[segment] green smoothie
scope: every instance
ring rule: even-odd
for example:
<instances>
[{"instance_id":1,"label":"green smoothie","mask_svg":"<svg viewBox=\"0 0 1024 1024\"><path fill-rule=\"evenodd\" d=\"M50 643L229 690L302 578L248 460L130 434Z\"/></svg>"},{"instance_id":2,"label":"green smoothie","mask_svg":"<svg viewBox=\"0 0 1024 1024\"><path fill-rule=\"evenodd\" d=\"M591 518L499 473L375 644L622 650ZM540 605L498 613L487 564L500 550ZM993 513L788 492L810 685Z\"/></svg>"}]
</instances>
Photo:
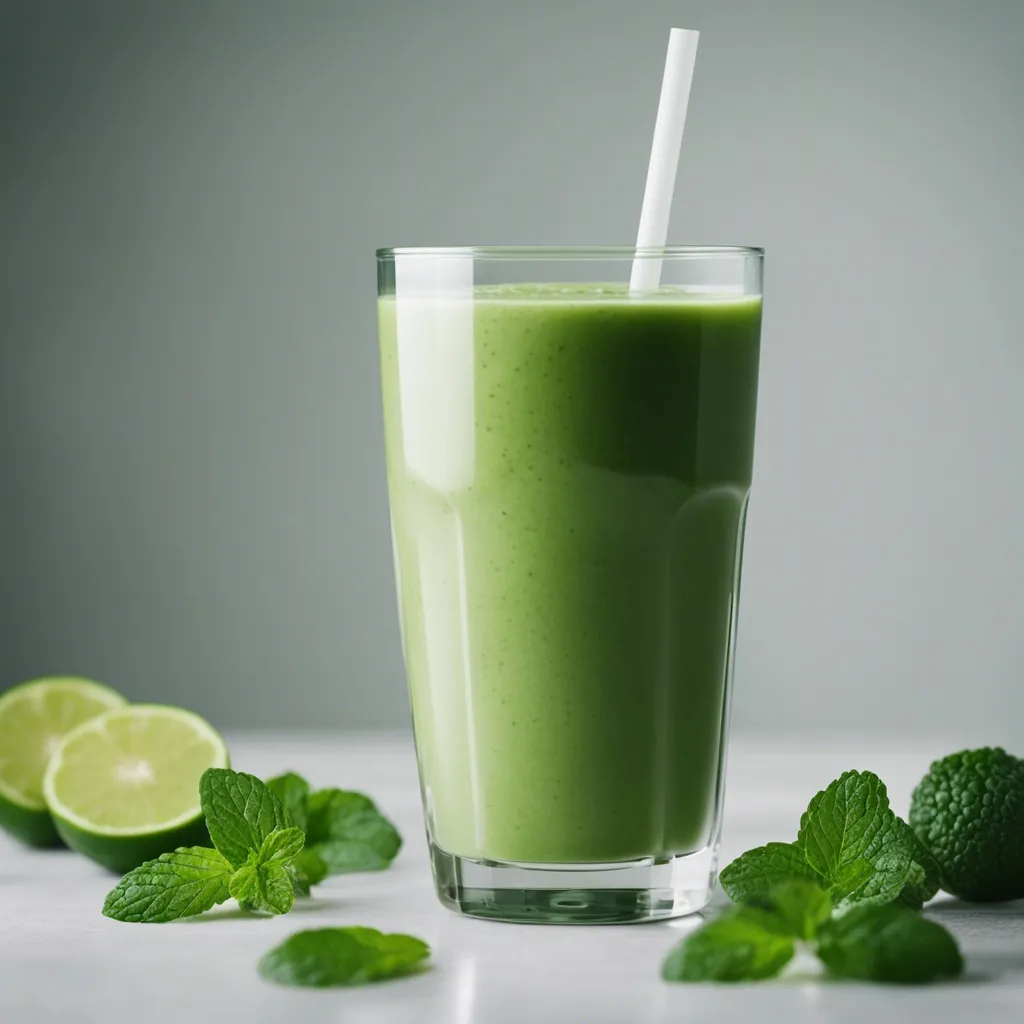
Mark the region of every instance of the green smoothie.
<instances>
[{"instance_id":1,"label":"green smoothie","mask_svg":"<svg viewBox=\"0 0 1024 1024\"><path fill-rule=\"evenodd\" d=\"M744 526L752 469L761 312L760 297L697 295L667 289L637 300L615 285L482 286L464 297L383 297L378 306L390 499L403 640L428 826L433 841L446 852L473 859L553 864L615 862L696 852L714 839Z\"/></svg>"}]
</instances>

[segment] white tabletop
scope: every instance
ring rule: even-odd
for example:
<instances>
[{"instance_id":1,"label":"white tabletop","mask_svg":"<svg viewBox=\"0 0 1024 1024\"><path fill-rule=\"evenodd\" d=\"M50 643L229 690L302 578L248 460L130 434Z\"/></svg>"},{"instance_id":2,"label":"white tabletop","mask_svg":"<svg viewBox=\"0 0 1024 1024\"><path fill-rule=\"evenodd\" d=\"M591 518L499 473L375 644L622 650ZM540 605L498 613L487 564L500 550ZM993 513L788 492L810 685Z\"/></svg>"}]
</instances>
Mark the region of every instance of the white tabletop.
<instances>
[{"instance_id":1,"label":"white tabletop","mask_svg":"<svg viewBox=\"0 0 1024 1024\"><path fill-rule=\"evenodd\" d=\"M100 906L113 878L89 862L65 851L31 852L0 834L0 1022L217 1023L330 1024L645 1024L649 1022L851 1022L1024 1022L1024 903L973 909L941 896L927 911L955 932L968 961L968 976L959 982L916 988L830 983L804 978L751 985L667 985L658 978L662 957L698 918L654 925L570 928L514 925L466 920L443 909L433 895L422 830L411 740L392 736L243 735L230 740L234 767L267 776L293 768L318 786L337 785L367 791L396 822L406 841L397 862L387 872L332 878L285 918L255 919L224 907L196 921L150 926L122 924L101 917ZM905 813L910 792L932 758L954 749L955 743L765 741L739 738L731 748L723 863L754 844L794 838L800 812L813 792L846 768L871 768L887 781L895 810ZM262 953L298 929L334 924L361 924L418 935L434 950L431 970L419 976L370 987L319 991L276 988L259 980L255 966Z\"/></svg>"}]
</instances>

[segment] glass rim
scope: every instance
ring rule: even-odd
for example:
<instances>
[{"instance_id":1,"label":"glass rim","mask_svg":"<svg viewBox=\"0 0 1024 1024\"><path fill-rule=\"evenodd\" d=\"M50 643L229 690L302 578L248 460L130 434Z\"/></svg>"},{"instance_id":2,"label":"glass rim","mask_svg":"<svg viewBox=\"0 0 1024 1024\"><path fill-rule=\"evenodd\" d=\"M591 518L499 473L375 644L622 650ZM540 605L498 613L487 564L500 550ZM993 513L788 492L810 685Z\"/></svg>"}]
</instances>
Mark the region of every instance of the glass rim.
<instances>
[{"instance_id":1,"label":"glass rim","mask_svg":"<svg viewBox=\"0 0 1024 1024\"><path fill-rule=\"evenodd\" d=\"M708 246L704 245L643 247L631 246L458 246L440 247L424 246L380 248L376 250L376 260L381 261L393 260L398 257L523 261L549 260L560 261L583 260L684 259L712 259L746 257L763 258L765 251L763 247L741 246Z\"/></svg>"}]
</instances>

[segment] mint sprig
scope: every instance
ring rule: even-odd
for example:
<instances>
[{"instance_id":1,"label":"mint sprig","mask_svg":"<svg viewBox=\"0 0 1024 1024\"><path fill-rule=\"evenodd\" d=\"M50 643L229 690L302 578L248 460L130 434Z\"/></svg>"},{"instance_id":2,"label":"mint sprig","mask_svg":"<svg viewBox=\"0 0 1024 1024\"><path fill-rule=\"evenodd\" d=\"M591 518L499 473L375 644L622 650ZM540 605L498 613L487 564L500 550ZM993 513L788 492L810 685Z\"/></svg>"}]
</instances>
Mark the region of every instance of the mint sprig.
<instances>
[{"instance_id":1,"label":"mint sprig","mask_svg":"<svg viewBox=\"0 0 1024 1024\"><path fill-rule=\"evenodd\" d=\"M104 916L120 921L138 923L162 923L200 914L226 901L230 895L229 888L232 866L219 851L192 846L160 855L157 859L147 862L125 875L106 897L102 911Z\"/></svg>"},{"instance_id":2,"label":"mint sprig","mask_svg":"<svg viewBox=\"0 0 1024 1024\"><path fill-rule=\"evenodd\" d=\"M273 914L287 913L292 908L294 863L304 847L305 835L301 829L288 825L284 806L269 788L255 776L226 769L207 769L200 781L200 797L209 833L217 849L182 848L147 862L125 875L104 901L103 915L125 922L162 923L202 913L234 896L243 908Z\"/></svg>"},{"instance_id":3,"label":"mint sprig","mask_svg":"<svg viewBox=\"0 0 1024 1024\"><path fill-rule=\"evenodd\" d=\"M863 903L834 915L829 894L816 884L801 880L775 887L762 905L738 905L700 928L672 949L661 970L665 980L687 982L761 980L777 976L792 959L800 944L814 952L832 976L911 984L959 975L964 963L954 938L942 926L903 906Z\"/></svg>"},{"instance_id":4,"label":"mint sprig","mask_svg":"<svg viewBox=\"0 0 1024 1024\"><path fill-rule=\"evenodd\" d=\"M743 854L722 871L720 879L724 891L736 902L755 902L784 880L801 879L814 882L827 891L834 905L845 907L864 902L883 904L899 899L907 888L905 903L912 906L916 898L927 890L927 874L914 857L926 855L919 852L911 829L890 809L885 784L871 772L848 771L813 797L802 817L796 843L772 843Z\"/></svg>"},{"instance_id":5,"label":"mint sprig","mask_svg":"<svg viewBox=\"0 0 1024 1024\"><path fill-rule=\"evenodd\" d=\"M147 862L125 875L106 899L102 913L116 920L147 923L166 922L202 913L233 897L244 910L279 916L292 910L295 895L306 895L330 874L382 869L390 864L402 844L398 831L367 796L334 788L312 792L306 780L291 771L265 783L255 776L227 769L208 769L200 779L200 800L215 849L183 848Z\"/></svg>"},{"instance_id":6,"label":"mint sprig","mask_svg":"<svg viewBox=\"0 0 1024 1024\"><path fill-rule=\"evenodd\" d=\"M738 906L698 930L672 951L662 970L668 980L753 980L776 976L791 959L798 943L808 944L832 975L878 981L923 982L960 973L964 965L954 939L944 928L916 913L938 890L939 872L933 857L908 825L891 810L885 785L871 772L847 771L810 799L794 843L771 843L743 853L720 873L722 888Z\"/></svg>"},{"instance_id":7,"label":"mint sprig","mask_svg":"<svg viewBox=\"0 0 1024 1024\"><path fill-rule=\"evenodd\" d=\"M303 931L295 934L267 953L259 962L259 974L266 980L280 985L317 987L354 986L409 974L421 968L430 953L429 946L421 940L404 934L384 934L375 929L364 927L335 927Z\"/></svg>"}]
</instances>

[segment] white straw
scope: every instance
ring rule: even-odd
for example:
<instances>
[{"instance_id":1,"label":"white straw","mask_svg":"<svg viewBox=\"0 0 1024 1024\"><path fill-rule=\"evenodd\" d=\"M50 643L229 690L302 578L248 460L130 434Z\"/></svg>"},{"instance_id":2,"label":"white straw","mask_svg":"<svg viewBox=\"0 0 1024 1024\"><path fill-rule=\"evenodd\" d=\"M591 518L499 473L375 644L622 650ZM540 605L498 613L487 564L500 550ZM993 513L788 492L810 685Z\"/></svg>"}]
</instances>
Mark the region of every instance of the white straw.
<instances>
[{"instance_id":1,"label":"white straw","mask_svg":"<svg viewBox=\"0 0 1024 1024\"><path fill-rule=\"evenodd\" d=\"M669 218L699 36L699 31L671 29L637 240L637 248L660 248L666 244ZM662 258L635 258L633 263L630 284L630 292L657 290L660 282Z\"/></svg>"}]
</instances>

